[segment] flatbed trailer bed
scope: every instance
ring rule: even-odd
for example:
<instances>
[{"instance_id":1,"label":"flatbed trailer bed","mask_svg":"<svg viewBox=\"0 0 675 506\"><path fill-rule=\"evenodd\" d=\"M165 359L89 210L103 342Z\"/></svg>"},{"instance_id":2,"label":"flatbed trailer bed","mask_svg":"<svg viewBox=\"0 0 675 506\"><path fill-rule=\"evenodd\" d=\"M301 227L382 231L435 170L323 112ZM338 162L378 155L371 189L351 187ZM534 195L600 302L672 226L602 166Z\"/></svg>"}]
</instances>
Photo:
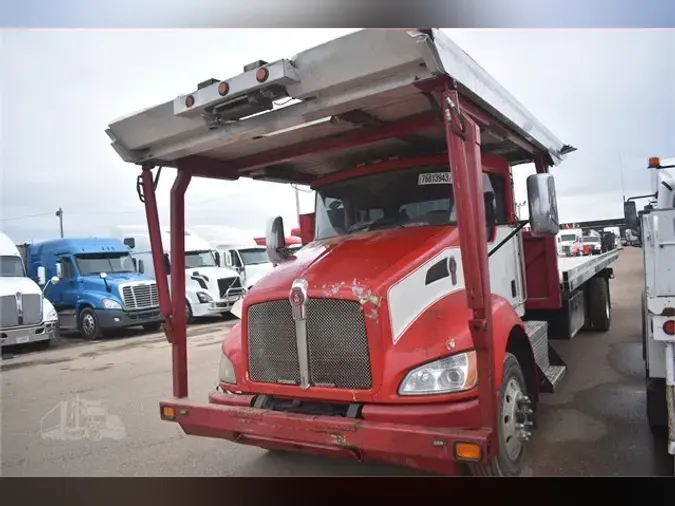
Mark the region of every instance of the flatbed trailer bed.
<instances>
[{"instance_id":1,"label":"flatbed trailer bed","mask_svg":"<svg viewBox=\"0 0 675 506\"><path fill-rule=\"evenodd\" d=\"M596 256L576 257L558 257L558 267L562 293L570 293L577 289L598 273L607 268L619 257L619 250L611 250Z\"/></svg>"}]
</instances>

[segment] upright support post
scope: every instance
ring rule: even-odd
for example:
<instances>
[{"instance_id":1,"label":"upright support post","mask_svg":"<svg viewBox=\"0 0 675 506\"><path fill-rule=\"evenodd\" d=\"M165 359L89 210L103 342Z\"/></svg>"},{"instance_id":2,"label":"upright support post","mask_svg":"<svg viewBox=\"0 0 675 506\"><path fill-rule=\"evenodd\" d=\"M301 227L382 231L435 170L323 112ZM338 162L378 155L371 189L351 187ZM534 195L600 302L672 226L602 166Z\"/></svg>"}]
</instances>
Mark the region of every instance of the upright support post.
<instances>
[{"instance_id":1,"label":"upright support post","mask_svg":"<svg viewBox=\"0 0 675 506\"><path fill-rule=\"evenodd\" d=\"M498 420L497 385L495 384L492 317L492 300L490 288L486 222L482 178L482 168L480 146L480 130L475 122L461 113L458 93L454 90L446 90L443 96L445 113L446 139L454 193L463 269L468 306L472 311L472 318L469 323L477 358L480 414L480 422L482 427L491 429L488 444L488 455L483 456L485 462L498 453Z\"/></svg>"},{"instance_id":2,"label":"upright support post","mask_svg":"<svg viewBox=\"0 0 675 506\"><path fill-rule=\"evenodd\" d=\"M164 258L164 251L162 242L155 190L155 183L153 180L152 167L143 167L141 178L143 197L149 234L156 281L157 282L160 308L165 319L164 328L167 339L170 343L173 340L172 335L173 328L172 321L172 309Z\"/></svg>"},{"instance_id":3,"label":"upright support post","mask_svg":"<svg viewBox=\"0 0 675 506\"><path fill-rule=\"evenodd\" d=\"M171 271L171 282L173 333L172 349L173 365L173 385L174 397L183 398L188 396L187 355L186 326L186 299L185 254L185 193L191 179L191 173L179 170L171 190L170 201Z\"/></svg>"}]
</instances>

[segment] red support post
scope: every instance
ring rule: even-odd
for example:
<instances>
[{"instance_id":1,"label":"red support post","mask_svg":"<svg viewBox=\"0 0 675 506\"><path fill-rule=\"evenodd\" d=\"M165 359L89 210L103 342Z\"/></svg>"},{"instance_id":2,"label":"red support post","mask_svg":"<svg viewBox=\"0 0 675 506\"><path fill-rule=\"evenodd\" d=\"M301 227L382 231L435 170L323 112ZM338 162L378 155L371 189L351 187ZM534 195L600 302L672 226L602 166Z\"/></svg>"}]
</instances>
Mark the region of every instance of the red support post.
<instances>
[{"instance_id":1,"label":"red support post","mask_svg":"<svg viewBox=\"0 0 675 506\"><path fill-rule=\"evenodd\" d=\"M482 178L482 168L480 146L480 129L472 119L462 114L458 93L448 89L443 95L443 101L449 162L452 176L453 186L467 301L474 316L469 323L477 359L481 427L490 429L487 460L498 453L498 410L494 369L492 314L492 301L490 288L486 222Z\"/></svg>"},{"instance_id":2,"label":"red support post","mask_svg":"<svg viewBox=\"0 0 675 506\"><path fill-rule=\"evenodd\" d=\"M172 309L167 277L164 260L164 251L162 243L161 232L153 177L151 168L147 167L143 167L141 177L143 192L143 197L150 240L152 255L158 290L160 309L165 319L164 328L167 339L171 343L173 339L172 334L173 329L172 320Z\"/></svg>"},{"instance_id":3,"label":"red support post","mask_svg":"<svg viewBox=\"0 0 675 506\"><path fill-rule=\"evenodd\" d=\"M173 392L175 398L184 398L188 396L188 379L186 325L186 315L185 238L185 193L192 177L189 172L178 170L177 175L171 190L170 204L171 268L171 291L173 306L173 335L172 348L173 370Z\"/></svg>"}]
</instances>

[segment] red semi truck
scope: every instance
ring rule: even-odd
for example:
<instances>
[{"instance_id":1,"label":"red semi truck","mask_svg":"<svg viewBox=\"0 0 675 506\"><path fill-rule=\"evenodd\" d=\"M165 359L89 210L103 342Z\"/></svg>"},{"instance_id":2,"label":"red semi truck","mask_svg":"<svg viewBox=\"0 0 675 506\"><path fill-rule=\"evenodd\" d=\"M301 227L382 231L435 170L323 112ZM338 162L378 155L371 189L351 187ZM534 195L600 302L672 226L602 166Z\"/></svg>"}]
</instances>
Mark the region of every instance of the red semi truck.
<instances>
[{"instance_id":1,"label":"red semi truck","mask_svg":"<svg viewBox=\"0 0 675 506\"><path fill-rule=\"evenodd\" d=\"M556 254L557 213L554 180L548 169L576 149L559 141L486 72L439 30L412 30L363 30L278 61L250 63L237 77L207 80L185 95L111 123L107 131L120 158L143 168L136 184L146 211L157 266L163 266L155 190L161 166L178 169L171 192L172 270L183 270L184 194L192 177L235 180L241 177L311 186L316 192L315 213L301 216L302 249L292 252L286 247L282 218L270 220L266 242L269 258L279 266L250 291L243 304L242 318L223 339L217 387L204 402L189 398L183 279L157 275L167 337L173 349L173 398L160 401L161 419L178 423L187 434L214 437L259 447L389 462L449 475L468 467L475 474L507 476L519 475L541 394L555 390L567 368L549 342L549 337L571 338L583 327L606 332L610 324L609 280L616 251L566 264ZM529 221L517 220L510 174L514 166L534 163L537 172L528 178ZM274 100L296 98L292 105L274 108Z\"/></svg>"}]
</instances>

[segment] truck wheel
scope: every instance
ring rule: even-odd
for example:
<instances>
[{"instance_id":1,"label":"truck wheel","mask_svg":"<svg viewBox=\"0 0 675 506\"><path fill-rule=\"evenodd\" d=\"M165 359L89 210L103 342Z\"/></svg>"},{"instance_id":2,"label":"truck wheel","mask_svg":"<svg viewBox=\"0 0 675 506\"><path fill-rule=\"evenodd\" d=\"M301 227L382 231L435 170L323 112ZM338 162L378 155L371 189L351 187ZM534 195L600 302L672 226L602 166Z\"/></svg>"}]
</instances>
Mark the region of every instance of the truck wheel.
<instances>
[{"instance_id":1,"label":"truck wheel","mask_svg":"<svg viewBox=\"0 0 675 506\"><path fill-rule=\"evenodd\" d=\"M646 381L646 403L647 419L651 432L655 435L660 436L667 433L668 427L667 402L666 398L665 381L662 379L654 379L647 376Z\"/></svg>"},{"instance_id":2,"label":"truck wheel","mask_svg":"<svg viewBox=\"0 0 675 506\"><path fill-rule=\"evenodd\" d=\"M81 333L86 340L96 340L101 336L101 332L96 314L91 308L85 308L80 312L79 321L79 328Z\"/></svg>"},{"instance_id":3,"label":"truck wheel","mask_svg":"<svg viewBox=\"0 0 675 506\"><path fill-rule=\"evenodd\" d=\"M522 472L524 460L524 443L519 435L517 424L521 423L523 409L519 405L521 400L526 397L526 384L522 370L515 356L507 352L504 361L501 387L499 393L499 418L500 422L498 427L499 449L497 456L488 464L470 464L469 469L474 476L489 476L508 477L519 476Z\"/></svg>"},{"instance_id":4,"label":"truck wheel","mask_svg":"<svg viewBox=\"0 0 675 506\"><path fill-rule=\"evenodd\" d=\"M143 329L150 332L154 332L159 331L161 327L161 323L148 323L142 325Z\"/></svg>"},{"instance_id":5,"label":"truck wheel","mask_svg":"<svg viewBox=\"0 0 675 506\"><path fill-rule=\"evenodd\" d=\"M185 308L186 314L186 324L190 324L194 323L194 318L190 303L186 299L186 310Z\"/></svg>"},{"instance_id":6,"label":"truck wheel","mask_svg":"<svg viewBox=\"0 0 675 506\"><path fill-rule=\"evenodd\" d=\"M603 277L596 276L589 280L589 288L588 292L589 298L589 316L594 330L604 332L609 330L611 322L610 313L609 285L607 280Z\"/></svg>"}]
</instances>

